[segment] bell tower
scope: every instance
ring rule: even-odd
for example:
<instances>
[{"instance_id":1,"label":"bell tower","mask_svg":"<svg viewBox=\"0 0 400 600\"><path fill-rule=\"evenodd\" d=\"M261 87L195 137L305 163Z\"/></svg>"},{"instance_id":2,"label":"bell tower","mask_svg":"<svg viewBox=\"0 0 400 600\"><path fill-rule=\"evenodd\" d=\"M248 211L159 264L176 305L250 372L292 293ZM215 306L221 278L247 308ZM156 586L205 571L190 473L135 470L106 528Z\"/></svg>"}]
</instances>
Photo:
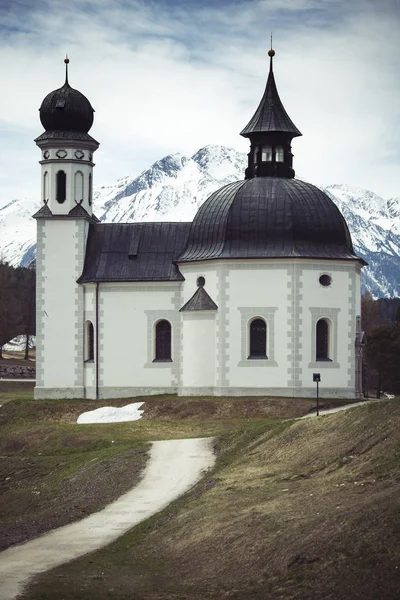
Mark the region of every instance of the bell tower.
<instances>
[{"instance_id":1,"label":"bell tower","mask_svg":"<svg viewBox=\"0 0 400 600\"><path fill-rule=\"evenodd\" d=\"M87 212L88 216L92 216L93 172L93 154L99 145L88 133L93 123L93 116L94 110L85 96L70 86L68 80L68 69L69 59L65 58L65 82L63 86L47 95L43 101L39 110L41 123L46 131L35 140L42 152L41 169L42 191L42 203L49 208L53 215L69 215L74 208L80 206Z\"/></svg>"},{"instance_id":2,"label":"bell tower","mask_svg":"<svg viewBox=\"0 0 400 600\"><path fill-rule=\"evenodd\" d=\"M94 110L89 101L83 94L69 85L68 76L69 59L65 58L65 82L62 87L49 93L44 99L39 110L41 122L45 130L35 141L41 152L41 209L33 216L37 221L37 254L36 259L37 281L37 372L35 398L79 398L84 396L84 358L83 354L84 324L84 289L77 281L83 270L89 224L97 220L92 211L93 177L93 154L100 144L88 134L93 122Z\"/></svg>"},{"instance_id":3,"label":"bell tower","mask_svg":"<svg viewBox=\"0 0 400 600\"><path fill-rule=\"evenodd\" d=\"M245 172L245 179L251 179L255 177L263 177L267 176L289 178L296 176L292 166L293 156L291 149L291 142L293 138L302 135L290 118L285 110L278 94L273 71L273 58L276 52L271 48L268 53L270 60L270 69L264 94L254 115L247 125L242 131L241 135L250 139L251 147L248 156L248 166Z\"/></svg>"}]
</instances>

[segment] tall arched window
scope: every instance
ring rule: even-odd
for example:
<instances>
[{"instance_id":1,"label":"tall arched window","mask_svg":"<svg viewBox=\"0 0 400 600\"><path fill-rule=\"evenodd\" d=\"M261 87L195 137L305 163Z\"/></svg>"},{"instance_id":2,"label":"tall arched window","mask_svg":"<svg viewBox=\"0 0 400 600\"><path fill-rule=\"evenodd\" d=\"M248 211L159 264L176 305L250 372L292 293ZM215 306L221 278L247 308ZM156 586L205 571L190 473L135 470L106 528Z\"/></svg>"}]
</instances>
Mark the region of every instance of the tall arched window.
<instances>
[{"instance_id":1,"label":"tall arched window","mask_svg":"<svg viewBox=\"0 0 400 600\"><path fill-rule=\"evenodd\" d=\"M83 201L83 193L84 195L83 186L84 182L83 178L83 174L81 171L77 171L75 174L74 189L74 197L76 202L79 203Z\"/></svg>"},{"instance_id":2,"label":"tall arched window","mask_svg":"<svg viewBox=\"0 0 400 600\"><path fill-rule=\"evenodd\" d=\"M282 146L277 146L275 150L275 158L276 162L284 162L284 151Z\"/></svg>"},{"instance_id":3,"label":"tall arched window","mask_svg":"<svg viewBox=\"0 0 400 600\"><path fill-rule=\"evenodd\" d=\"M85 361L94 361L94 329L93 325L91 321L86 321L85 326Z\"/></svg>"},{"instance_id":4,"label":"tall arched window","mask_svg":"<svg viewBox=\"0 0 400 600\"><path fill-rule=\"evenodd\" d=\"M270 146L264 146L262 149L262 162L271 162L272 160L272 147Z\"/></svg>"},{"instance_id":5,"label":"tall arched window","mask_svg":"<svg viewBox=\"0 0 400 600\"><path fill-rule=\"evenodd\" d=\"M49 179L48 172L46 171L43 176L43 200L44 202L48 201L49 197L49 192L48 185Z\"/></svg>"},{"instance_id":6,"label":"tall arched window","mask_svg":"<svg viewBox=\"0 0 400 600\"><path fill-rule=\"evenodd\" d=\"M93 188L92 179L92 175L90 172L89 177L89 181L88 198L89 206L93 205L92 204L93 196Z\"/></svg>"},{"instance_id":7,"label":"tall arched window","mask_svg":"<svg viewBox=\"0 0 400 600\"><path fill-rule=\"evenodd\" d=\"M161 320L156 324L155 331L155 361L171 361L171 324L166 320Z\"/></svg>"},{"instance_id":8,"label":"tall arched window","mask_svg":"<svg viewBox=\"0 0 400 600\"><path fill-rule=\"evenodd\" d=\"M61 170L57 172L56 177L56 198L57 202L62 203L66 200L66 174L65 172Z\"/></svg>"},{"instance_id":9,"label":"tall arched window","mask_svg":"<svg viewBox=\"0 0 400 600\"><path fill-rule=\"evenodd\" d=\"M329 360L329 325L326 319L319 319L316 325L316 360Z\"/></svg>"},{"instance_id":10,"label":"tall arched window","mask_svg":"<svg viewBox=\"0 0 400 600\"><path fill-rule=\"evenodd\" d=\"M253 155L253 163L256 164L258 160L258 156L259 148L257 147L255 147Z\"/></svg>"},{"instance_id":11,"label":"tall arched window","mask_svg":"<svg viewBox=\"0 0 400 600\"><path fill-rule=\"evenodd\" d=\"M266 323L263 319L257 318L250 322L250 353L249 358L267 358L266 349L266 342L267 330Z\"/></svg>"}]
</instances>

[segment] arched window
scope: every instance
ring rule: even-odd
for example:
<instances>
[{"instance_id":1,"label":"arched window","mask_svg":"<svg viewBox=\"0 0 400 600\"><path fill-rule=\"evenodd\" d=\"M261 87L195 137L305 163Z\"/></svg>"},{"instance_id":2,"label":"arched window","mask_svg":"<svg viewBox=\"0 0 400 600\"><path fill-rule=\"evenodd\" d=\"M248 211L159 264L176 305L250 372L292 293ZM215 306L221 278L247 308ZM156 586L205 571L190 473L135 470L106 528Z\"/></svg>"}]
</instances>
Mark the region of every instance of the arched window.
<instances>
[{"instance_id":1,"label":"arched window","mask_svg":"<svg viewBox=\"0 0 400 600\"><path fill-rule=\"evenodd\" d=\"M56 175L56 198L57 202L62 203L66 200L66 173L63 171L58 171Z\"/></svg>"},{"instance_id":2,"label":"arched window","mask_svg":"<svg viewBox=\"0 0 400 600\"><path fill-rule=\"evenodd\" d=\"M88 198L89 206L91 206L92 205L93 195L92 175L90 172L89 177L89 181Z\"/></svg>"},{"instance_id":3,"label":"arched window","mask_svg":"<svg viewBox=\"0 0 400 600\"><path fill-rule=\"evenodd\" d=\"M253 163L256 164L258 160L258 156L259 148L257 147L255 147L253 155Z\"/></svg>"},{"instance_id":4,"label":"arched window","mask_svg":"<svg viewBox=\"0 0 400 600\"><path fill-rule=\"evenodd\" d=\"M270 146L264 146L262 149L262 162L271 162L272 160L272 147Z\"/></svg>"},{"instance_id":5,"label":"arched window","mask_svg":"<svg viewBox=\"0 0 400 600\"><path fill-rule=\"evenodd\" d=\"M48 182L49 179L48 172L46 171L43 176L43 200L44 202L48 201L49 197Z\"/></svg>"},{"instance_id":6,"label":"arched window","mask_svg":"<svg viewBox=\"0 0 400 600\"><path fill-rule=\"evenodd\" d=\"M85 361L94 361L94 329L93 325L91 321L86 321L85 326Z\"/></svg>"},{"instance_id":7,"label":"arched window","mask_svg":"<svg viewBox=\"0 0 400 600\"><path fill-rule=\"evenodd\" d=\"M74 195L75 201L80 204L83 200L84 193L83 189L84 182L83 178L83 174L81 171L77 171L75 174L74 189Z\"/></svg>"},{"instance_id":8,"label":"arched window","mask_svg":"<svg viewBox=\"0 0 400 600\"><path fill-rule=\"evenodd\" d=\"M275 158L276 162L284 162L284 151L282 146L277 146L275 150Z\"/></svg>"},{"instance_id":9,"label":"arched window","mask_svg":"<svg viewBox=\"0 0 400 600\"><path fill-rule=\"evenodd\" d=\"M329 325L326 319L319 319L316 325L316 360L329 360Z\"/></svg>"},{"instance_id":10,"label":"arched window","mask_svg":"<svg viewBox=\"0 0 400 600\"><path fill-rule=\"evenodd\" d=\"M155 331L155 361L171 361L171 324L166 320L161 320L156 324Z\"/></svg>"},{"instance_id":11,"label":"arched window","mask_svg":"<svg viewBox=\"0 0 400 600\"><path fill-rule=\"evenodd\" d=\"M250 322L250 353L249 358L267 358L266 349L266 340L267 330L266 323L263 319L257 318Z\"/></svg>"}]
</instances>

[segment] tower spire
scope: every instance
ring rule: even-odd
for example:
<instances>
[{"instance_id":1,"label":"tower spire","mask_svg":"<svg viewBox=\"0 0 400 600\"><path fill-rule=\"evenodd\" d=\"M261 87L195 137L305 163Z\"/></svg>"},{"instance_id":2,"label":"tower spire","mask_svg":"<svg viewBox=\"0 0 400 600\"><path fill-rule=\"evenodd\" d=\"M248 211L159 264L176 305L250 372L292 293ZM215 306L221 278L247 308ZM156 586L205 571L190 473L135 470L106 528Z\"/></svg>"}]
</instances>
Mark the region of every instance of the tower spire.
<instances>
[{"instance_id":1,"label":"tower spire","mask_svg":"<svg viewBox=\"0 0 400 600\"><path fill-rule=\"evenodd\" d=\"M64 60L66 72L65 73L65 84L67 85L69 84L68 79L68 65L70 61L69 60L68 56L67 54Z\"/></svg>"},{"instance_id":2,"label":"tower spire","mask_svg":"<svg viewBox=\"0 0 400 600\"><path fill-rule=\"evenodd\" d=\"M276 86L273 69L273 59L275 52L272 46L272 33L271 35L271 47L268 53L270 60L270 67L265 90L258 108L245 128L241 131L241 135L250 139L251 145L249 156L249 164L245 174L246 178L265 176L294 177L294 172L292 168L291 139L302 135L288 115L280 99Z\"/></svg>"},{"instance_id":3,"label":"tower spire","mask_svg":"<svg viewBox=\"0 0 400 600\"><path fill-rule=\"evenodd\" d=\"M274 72L273 71L273 58L275 54L275 51L273 50L272 41L272 31L271 34L271 46L269 51L268 52L269 58L270 56L270 73Z\"/></svg>"}]
</instances>

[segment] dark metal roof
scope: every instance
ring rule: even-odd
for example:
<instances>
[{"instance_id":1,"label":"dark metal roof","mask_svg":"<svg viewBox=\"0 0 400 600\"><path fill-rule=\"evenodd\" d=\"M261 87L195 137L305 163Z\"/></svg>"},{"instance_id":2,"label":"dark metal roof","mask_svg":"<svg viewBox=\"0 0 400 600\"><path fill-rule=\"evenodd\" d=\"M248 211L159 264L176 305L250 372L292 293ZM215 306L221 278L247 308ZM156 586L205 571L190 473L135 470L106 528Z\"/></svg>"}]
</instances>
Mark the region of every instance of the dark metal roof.
<instances>
[{"instance_id":1,"label":"dark metal roof","mask_svg":"<svg viewBox=\"0 0 400 600\"><path fill-rule=\"evenodd\" d=\"M38 219L39 218L48 218L53 216L53 214L49 207L48 206L46 202L33 216L32 214L32 218Z\"/></svg>"},{"instance_id":2,"label":"dark metal roof","mask_svg":"<svg viewBox=\"0 0 400 600\"><path fill-rule=\"evenodd\" d=\"M46 131L36 138L35 142L47 140L61 140L66 141L71 140L75 141L92 142L98 146L99 144L94 138L87 133L78 131L64 131L57 130L53 131Z\"/></svg>"},{"instance_id":3,"label":"dark metal roof","mask_svg":"<svg viewBox=\"0 0 400 600\"><path fill-rule=\"evenodd\" d=\"M194 295L188 300L180 310L180 312L187 311L212 310L217 310L218 307L208 294L203 287L199 287L196 291Z\"/></svg>"},{"instance_id":4,"label":"dark metal roof","mask_svg":"<svg viewBox=\"0 0 400 600\"><path fill-rule=\"evenodd\" d=\"M90 218L90 215L82 205L78 203L70 210L68 214L69 216Z\"/></svg>"},{"instance_id":5,"label":"dark metal roof","mask_svg":"<svg viewBox=\"0 0 400 600\"><path fill-rule=\"evenodd\" d=\"M94 111L88 99L80 92L72 88L67 81L62 87L49 93L44 99L39 110L41 123L46 131L70 131L87 133L90 129L93 123L94 115Z\"/></svg>"},{"instance_id":6,"label":"dark metal roof","mask_svg":"<svg viewBox=\"0 0 400 600\"><path fill-rule=\"evenodd\" d=\"M270 70L264 94L258 107L254 115L245 128L241 132L242 137L249 137L255 133L286 133L293 137L302 135L290 118L284 108L278 93L274 77L272 66L272 55L270 61Z\"/></svg>"},{"instance_id":7,"label":"dark metal roof","mask_svg":"<svg viewBox=\"0 0 400 600\"><path fill-rule=\"evenodd\" d=\"M347 225L339 210L330 198L317 187L299 180L273 177L262 177L239 182L230 183L211 195L200 208L192 224L186 248L178 258L178 262L182 262L223 258L229 259L244 258L298 258L339 259L356 259Z\"/></svg>"},{"instance_id":8,"label":"dark metal roof","mask_svg":"<svg viewBox=\"0 0 400 600\"><path fill-rule=\"evenodd\" d=\"M91 224L89 231L84 269L78 283L98 282L149 281L182 281L184 278L173 261L179 255L186 244L191 223L142 223L122 224L118 223L108 224Z\"/></svg>"},{"instance_id":9,"label":"dark metal roof","mask_svg":"<svg viewBox=\"0 0 400 600\"><path fill-rule=\"evenodd\" d=\"M71 217L76 218L76 217L88 219L91 223L96 223L100 222L98 218L93 214L91 216L81 204L77 204L70 210L68 214L61 215L59 214L54 215L46 202L32 217L36 219L45 218L67 219Z\"/></svg>"}]
</instances>

